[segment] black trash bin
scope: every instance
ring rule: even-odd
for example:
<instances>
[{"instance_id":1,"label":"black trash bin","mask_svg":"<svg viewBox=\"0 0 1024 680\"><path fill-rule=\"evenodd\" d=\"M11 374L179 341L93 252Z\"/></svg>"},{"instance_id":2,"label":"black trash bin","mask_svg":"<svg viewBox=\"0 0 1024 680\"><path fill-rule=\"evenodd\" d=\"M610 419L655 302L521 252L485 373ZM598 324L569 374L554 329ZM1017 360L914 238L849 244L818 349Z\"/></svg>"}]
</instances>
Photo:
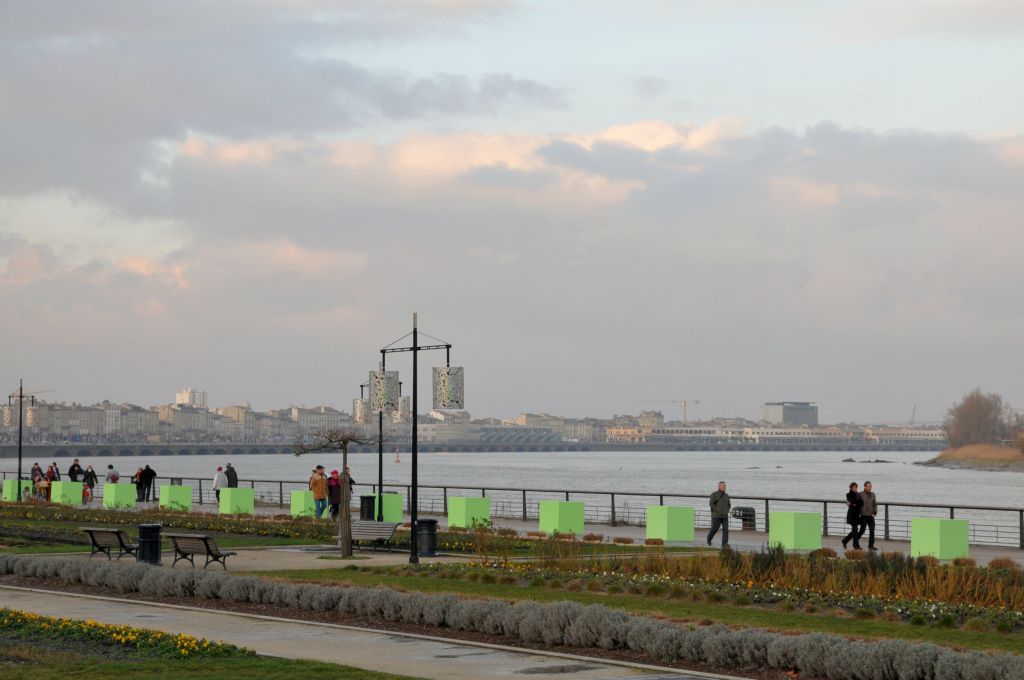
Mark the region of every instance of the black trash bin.
<instances>
[{"instance_id":1,"label":"black trash bin","mask_svg":"<svg viewBox=\"0 0 1024 680\"><path fill-rule=\"evenodd\" d=\"M418 549L419 556L435 556L437 547L437 520L431 519L421 519L417 521Z\"/></svg>"},{"instance_id":2,"label":"black trash bin","mask_svg":"<svg viewBox=\"0 0 1024 680\"><path fill-rule=\"evenodd\" d=\"M371 521L375 520L375 496L371 495L362 495L360 498L360 520L364 520Z\"/></svg>"},{"instance_id":3,"label":"black trash bin","mask_svg":"<svg viewBox=\"0 0 1024 680\"><path fill-rule=\"evenodd\" d=\"M741 506L733 509L731 514L733 518L741 519L741 526L742 530L756 530L756 513L755 508L748 506Z\"/></svg>"},{"instance_id":4,"label":"black trash bin","mask_svg":"<svg viewBox=\"0 0 1024 680\"><path fill-rule=\"evenodd\" d=\"M142 524L138 526L139 531L138 546L136 554L137 562L144 562L156 565L161 565L161 524Z\"/></svg>"}]
</instances>

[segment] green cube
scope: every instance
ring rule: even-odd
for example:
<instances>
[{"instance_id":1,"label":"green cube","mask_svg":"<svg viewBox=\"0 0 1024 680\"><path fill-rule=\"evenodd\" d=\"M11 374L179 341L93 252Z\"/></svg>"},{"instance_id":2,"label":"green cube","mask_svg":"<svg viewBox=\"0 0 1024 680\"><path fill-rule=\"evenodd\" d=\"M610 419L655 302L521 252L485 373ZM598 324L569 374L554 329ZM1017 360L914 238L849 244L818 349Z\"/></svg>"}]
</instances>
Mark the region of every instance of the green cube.
<instances>
[{"instance_id":1,"label":"green cube","mask_svg":"<svg viewBox=\"0 0 1024 680\"><path fill-rule=\"evenodd\" d=\"M448 526L455 527L471 528L475 525L490 525L491 500L484 497L448 497Z\"/></svg>"},{"instance_id":2,"label":"green cube","mask_svg":"<svg viewBox=\"0 0 1024 680\"><path fill-rule=\"evenodd\" d=\"M788 550L805 550L809 551L820 549L822 545L822 519L820 513L808 512L770 511L769 516L770 525L768 543L772 547L779 546Z\"/></svg>"},{"instance_id":3,"label":"green cube","mask_svg":"<svg viewBox=\"0 0 1024 680\"><path fill-rule=\"evenodd\" d=\"M540 502L539 519L539 531L550 534L554 533L582 535L584 531L584 502L545 500Z\"/></svg>"},{"instance_id":4,"label":"green cube","mask_svg":"<svg viewBox=\"0 0 1024 680\"><path fill-rule=\"evenodd\" d=\"M911 556L916 557L930 555L942 560L949 560L961 557L967 557L969 553L969 522L965 520L928 518L913 518L911 528Z\"/></svg>"},{"instance_id":5,"label":"green cube","mask_svg":"<svg viewBox=\"0 0 1024 680\"><path fill-rule=\"evenodd\" d=\"M290 501L290 511L292 517L302 517L307 516L312 518L315 514L315 510L313 492L309 490L295 490L291 492Z\"/></svg>"},{"instance_id":6,"label":"green cube","mask_svg":"<svg viewBox=\"0 0 1024 680\"><path fill-rule=\"evenodd\" d=\"M175 510L183 510L187 511L191 510L193 497L193 491L191 486L175 485L161 485L159 488L159 507Z\"/></svg>"},{"instance_id":7,"label":"green cube","mask_svg":"<svg viewBox=\"0 0 1024 680\"><path fill-rule=\"evenodd\" d=\"M390 523L402 523L404 518L403 501L403 496L397 493L385 492L386 493L376 495L374 502L374 514L373 519L376 520L381 502L383 507L382 521ZM381 501L381 495L384 499Z\"/></svg>"},{"instance_id":8,"label":"green cube","mask_svg":"<svg viewBox=\"0 0 1024 680\"><path fill-rule=\"evenodd\" d=\"M83 504L83 482L59 481L51 482L51 493L50 500L54 503L77 506Z\"/></svg>"},{"instance_id":9,"label":"green cube","mask_svg":"<svg viewBox=\"0 0 1024 680\"><path fill-rule=\"evenodd\" d=\"M127 483L112 483L108 482L103 485L102 493L103 497L103 505L105 508L118 509L135 509L137 498L137 488L135 484Z\"/></svg>"},{"instance_id":10,"label":"green cube","mask_svg":"<svg viewBox=\"0 0 1024 680\"><path fill-rule=\"evenodd\" d=\"M254 488L223 488L220 491L219 514L254 514Z\"/></svg>"},{"instance_id":11,"label":"green cube","mask_svg":"<svg viewBox=\"0 0 1024 680\"><path fill-rule=\"evenodd\" d=\"M661 539L666 542L694 541L695 509L691 507L673 506L648 506L646 512L646 539Z\"/></svg>"},{"instance_id":12,"label":"green cube","mask_svg":"<svg viewBox=\"0 0 1024 680\"><path fill-rule=\"evenodd\" d=\"M18 480L14 479L4 479L2 487L2 500L5 502L16 502L20 500L18 492ZM30 496L33 494L33 485L31 480L27 479L21 479L21 489L28 489Z\"/></svg>"}]
</instances>

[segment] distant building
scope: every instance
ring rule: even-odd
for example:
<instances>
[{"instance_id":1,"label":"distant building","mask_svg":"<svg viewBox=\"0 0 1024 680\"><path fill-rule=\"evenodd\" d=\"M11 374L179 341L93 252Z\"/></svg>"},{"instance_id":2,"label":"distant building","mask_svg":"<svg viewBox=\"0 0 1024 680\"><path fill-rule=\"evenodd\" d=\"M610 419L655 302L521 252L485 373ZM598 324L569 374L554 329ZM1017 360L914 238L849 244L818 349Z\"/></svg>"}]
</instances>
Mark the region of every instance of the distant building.
<instances>
[{"instance_id":1,"label":"distant building","mask_svg":"<svg viewBox=\"0 0 1024 680\"><path fill-rule=\"evenodd\" d=\"M818 406L812 402L782 401L784 402L765 402L762 407L762 421L774 425L818 427Z\"/></svg>"},{"instance_id":2,"label":"distant building","mask_svg":"<svg viewBox=\"0 0 1024 680\"><path fill-rule=\"evenodd\" d=\"M175 405L182 406L190 406L204 409L208 407L207 400L207 395L206 391L195 389L197 388L186 388L175 393Z\"/></svg>"},{"instance_id":3,"label":"distant building","mask_svg":"<svg viewBox=\"0 0 1024 680\"><path fill-rule=\"evenodd\" d=\"M664 415L659 411L642 411L638 417L638 422L641 429L646 430L651 430L664 426L665 422Z\"/></svg>"}]
</instances>

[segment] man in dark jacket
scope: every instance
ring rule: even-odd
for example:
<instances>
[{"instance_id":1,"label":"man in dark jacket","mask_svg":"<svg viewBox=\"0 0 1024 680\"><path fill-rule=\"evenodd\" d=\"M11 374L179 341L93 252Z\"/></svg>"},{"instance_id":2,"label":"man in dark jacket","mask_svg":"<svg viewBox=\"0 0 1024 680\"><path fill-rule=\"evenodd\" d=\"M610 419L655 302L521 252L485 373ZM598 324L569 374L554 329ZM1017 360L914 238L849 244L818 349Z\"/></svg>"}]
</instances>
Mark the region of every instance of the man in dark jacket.
<instances>
[{"instance_id":1,"label":"man in dark jacket","mask_svg":"<svg viewBox=\"0 0 1024 680\"><path fill-rule=\"evenodd\" d=\"M723 481L719 481L718 490L712 493L710 497L709 502L711 513L711 528L707 538L707 544L710 546L714 537L720 528L722 529L722 548L728 547L729 535L729 531L728 520L731 507L731 501L729 496L726 491L726 483Z\"/></svg>"},{"instance_id":2,"label":"man in dark jacket","mask_svg":"<svg viewBox=\"0 0 1024 680\"><path fill-rule=\"evenodd\" d=\"M158 474L147 464L140 475L141 491L142 500L147 502L151 500L151 495L154 496L153 491L153 481Z\"/></svg>"},{"instance_id":3,"label":"man in dark jacket","mask_svg":"<svg viewBox=\"0 0 1024 680\"><path fill-rule=\"evenodd\" d=\"M238 477L237 473L235 469L230 462L226 464L224 472L227 478L228 482L228 488L238 488Z\"/></svg>"},{"instance_id":4,"label":"man in dark jacket","mask_svg":"<svg viewBox=\"0 0 1024 680\"><path fill-rule=\"evenodd\" d=\"M80 465L79 461L80 460L76 458L68 469L67 474L70 481L75 482L80 481L79 479L82 474L83 470Z\"/></svg>"},{"instance_id":5,"label":"man in dark jacket","mask_svg":"<svg viewBox=\"0 0 1024 680\"><path fill-rule=\"evenodd\" d=\"M861 499L863 503L860 509L860 528L857 537L857 543L866 531L864 530L869 530L869 536L868 547L869 551L877 551L875 544L875 517L877 514L877 502L871 481L866 481L860 494Z\"/></svg>"}]
</instances>

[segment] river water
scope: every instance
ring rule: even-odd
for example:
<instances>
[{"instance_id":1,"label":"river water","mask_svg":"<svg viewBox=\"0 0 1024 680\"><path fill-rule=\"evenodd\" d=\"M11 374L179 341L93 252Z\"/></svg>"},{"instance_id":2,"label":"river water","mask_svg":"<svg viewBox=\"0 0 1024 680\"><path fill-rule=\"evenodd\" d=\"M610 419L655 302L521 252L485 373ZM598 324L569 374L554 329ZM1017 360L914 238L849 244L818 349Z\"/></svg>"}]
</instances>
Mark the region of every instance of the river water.
<instances>
[{"instance_id":1,"label":"river water","mask_svg":"<svg viewBox=\"0 0 1024 680\"><path fill-rule=\"evenodd\" d=\"M642 452L420 453L419 479L422 485L546 489L706 495L715 489L719 480L727 481L731 495L842 499L850 482L871 480L880 501L1024 508L1024 474L935 468L913 465L915 461L927 460L934 454L923 452ZM310 455L299 457L280 455L122 457L81 460L83 466L91 462L101 477L108 463L114 463L122 475L130 475L138 467L149 463L161 477L186 477L212 479L216 467L231 461L242 479L304 481L315 464L324 464L328 470L340 467L340 454ZM409 484L411 455L405 453L397 463L395 453L385 453L384 480L387 485ZM377 454L349 454L353 477L362 484L377 482ZM11 472L17 468L13 460L0 461L0 470ZM863 461L880 459L892 462L842 462L846 457ZM64 457L57 462L64 471L71 463ZM25 472L35 460L25 459Z\"/></svg>"}]
</instances>

